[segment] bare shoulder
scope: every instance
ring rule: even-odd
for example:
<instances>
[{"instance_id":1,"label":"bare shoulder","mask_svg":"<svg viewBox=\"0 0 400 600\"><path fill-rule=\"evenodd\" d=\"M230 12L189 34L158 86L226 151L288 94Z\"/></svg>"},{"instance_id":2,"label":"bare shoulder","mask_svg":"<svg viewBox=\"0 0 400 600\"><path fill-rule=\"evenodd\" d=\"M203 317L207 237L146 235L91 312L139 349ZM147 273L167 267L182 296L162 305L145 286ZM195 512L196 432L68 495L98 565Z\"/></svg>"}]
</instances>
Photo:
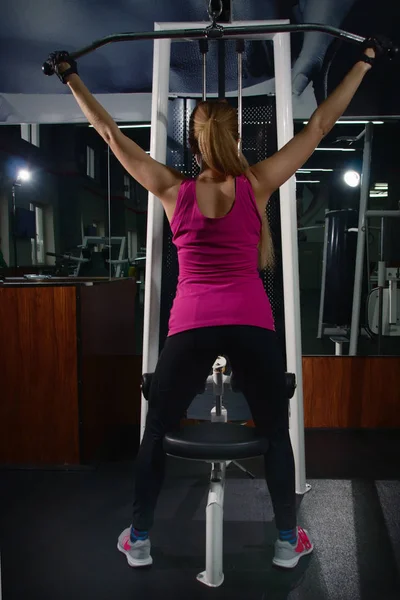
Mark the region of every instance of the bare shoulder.
<instances>
[{"instance_id":1,"label":"bare shoulder","mask_svg":"<svg viewBox=\"0 0 400 600\"><path fill-rule=\"evenodd\" d=\"M261 213L265 210L265 207L268 202L270 195L265 191L265 187L261 184L252 170L251 166L245 173L245 175L252 187L256 202L259 209Z\"/></svg>"},{"instance_id":2,"label":"bare shoulder","mask_svg":"<svg viewBox=\"0 0 400 600\"><path fill-rule=\"evenodd\" d=\"M179 172L174 170L167 167L176 176L176 180L174 184L169 189L165 191L162 197L160 197L166 215L169 222L171 221L175 212L176 207L178 199L180 189L183 183L190 180L186 176Z\"/></svg>"}]
</instances>

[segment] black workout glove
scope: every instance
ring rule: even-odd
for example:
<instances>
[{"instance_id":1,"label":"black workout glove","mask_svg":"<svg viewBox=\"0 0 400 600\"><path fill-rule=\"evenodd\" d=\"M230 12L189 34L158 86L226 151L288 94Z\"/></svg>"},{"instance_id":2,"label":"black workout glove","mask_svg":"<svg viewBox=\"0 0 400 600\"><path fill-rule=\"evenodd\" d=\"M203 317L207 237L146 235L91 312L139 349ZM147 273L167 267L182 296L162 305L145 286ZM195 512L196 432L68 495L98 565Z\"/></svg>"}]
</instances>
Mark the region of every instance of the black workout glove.
<instances>
[{"instance_id":1,"label":"black workout glove","mask_svg":"<svg viewBox=\"0 0 400 600\"><path fill-rule=\"evenodd\" d=\"M364 51L369 48L373 49L375 52L375 58L370 57L364 54L362 55L361 60L369 64L374 65L375 61L379 61L383 59L387 59L391 60L398 56L399 49L394 45L392 41L384 36L378 35L366 39L362 46L363 50Z\"/></svg>"},{"instance_id":2,"label":"black workout glove","mask_svg":"<svg viewBox=\"0 0 400 600\"><path fill-rule=\"evenodd\" d=\"M72 74L78 74L77 64L75 60L70 56L68 52L64 51L57 51L50 54L45 64L50 68L44 70L45 74L50 75L56 73L62 83L65 84L67 83L67 77ZM69 68L61 72L59 67L61 63L67 63L69 66Z\"/></svg>"}]
</instances>

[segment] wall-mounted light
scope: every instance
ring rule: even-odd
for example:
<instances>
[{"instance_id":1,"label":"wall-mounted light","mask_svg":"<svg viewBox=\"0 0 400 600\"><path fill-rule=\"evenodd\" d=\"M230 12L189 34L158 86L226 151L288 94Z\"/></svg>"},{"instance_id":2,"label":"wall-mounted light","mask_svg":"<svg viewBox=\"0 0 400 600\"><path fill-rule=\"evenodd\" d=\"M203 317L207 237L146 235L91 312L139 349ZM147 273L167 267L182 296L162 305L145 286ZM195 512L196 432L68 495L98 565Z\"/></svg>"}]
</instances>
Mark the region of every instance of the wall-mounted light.
<instances>
[{"instance_id":1,"label":"wall-mounted light","mask_svg":"<svg viewBox=\"0 0 400 600\"><path fill-rule=\"evenodd\" d=\"M360 183L360 174L357 172L353 170L348 170L350 171L346 171L343 178L344 178L345 183L349 186L353 188L357 187Z\"/></svg>"},{"instance_id":2,"label":"wall-mounted light","mask_svg":"<svg viewBox=\"0 0 400 600\"><path fill-rule=\"evenodd\" d=\"M17 181L25 182L30 180L31 178L31 174L28 170L24 169L20 169L17 174Z\"/></svg>"}]
</instances>

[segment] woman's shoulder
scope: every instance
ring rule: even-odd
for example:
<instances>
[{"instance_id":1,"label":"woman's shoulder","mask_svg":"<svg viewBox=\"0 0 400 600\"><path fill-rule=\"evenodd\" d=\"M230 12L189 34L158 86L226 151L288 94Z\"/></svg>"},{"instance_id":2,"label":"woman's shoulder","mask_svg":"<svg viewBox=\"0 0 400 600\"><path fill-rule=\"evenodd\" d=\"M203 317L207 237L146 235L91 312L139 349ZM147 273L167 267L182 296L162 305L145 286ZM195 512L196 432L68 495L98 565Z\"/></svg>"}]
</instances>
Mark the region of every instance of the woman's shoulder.
<instances>
[{"instance_id":1,"label":"woman's shoulder","mask_svg":"<svg viewBox=\"0 0 400 600\"><path fill-rule=\"evenodd\" d=\"M255 177L250 168L248 168L240 177L251 186L251 187L254 193L255 190L257 185L257 181Z\"/></svg>"}]
</instances>

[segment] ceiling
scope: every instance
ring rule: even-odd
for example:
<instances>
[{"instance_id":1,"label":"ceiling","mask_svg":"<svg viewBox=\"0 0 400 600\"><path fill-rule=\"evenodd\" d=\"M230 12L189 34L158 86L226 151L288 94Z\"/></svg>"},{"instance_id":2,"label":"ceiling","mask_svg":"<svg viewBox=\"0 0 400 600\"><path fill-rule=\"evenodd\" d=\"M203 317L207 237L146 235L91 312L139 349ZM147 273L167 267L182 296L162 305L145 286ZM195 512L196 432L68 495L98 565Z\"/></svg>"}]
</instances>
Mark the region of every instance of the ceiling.
<instances>
[{"instance_id":1,"label":"ceiling","mask_svg":"<svg viewBox=\"0 0 400 600\"><path fill-rule=\"evenodd\" d=\"M51 51L58 49L74 51L97 39L114 33L153 30L155 21L208 21L207 0L154 0L148 3L140 0L7 0L2 0L2 18L0 22L0 122L32 121L35 114L38 122L80 121L81 117L66 88L55 77L47 78L41 72L41 65ZM147 118L152 78L152 42L124 42L107 46L79 60L79 71L92 93L114 97L108 100L111 114L120 120L132 119L143 120ZM374 0L232 0L224 2L233 20L252 20L289 19L293 23L314 22L337 26L362 35L377 31L392 35L399 20L400 3L389 0L381 0L378 7ZM292 35L294 106L296 116L307 117L330 90L343 76L357 56L358 48L347 43L338 46L330 36L310 32L304 36ZM350 114L367 115L398 114L398 79L389 68L385 67L370 76L351 108ZM197 43L173 43L170 83L172 94L198 94L201 90L200 56ZM244 86L247 94L273 93L274 89L272 52L269 43L246 43L244 62ZM226 72L227 91L234 93L237 88L236 56L233 42L227 44ZM209 92L217 90L217 47L212 43L209 58Z\"/></svg>"}]
</instances>

